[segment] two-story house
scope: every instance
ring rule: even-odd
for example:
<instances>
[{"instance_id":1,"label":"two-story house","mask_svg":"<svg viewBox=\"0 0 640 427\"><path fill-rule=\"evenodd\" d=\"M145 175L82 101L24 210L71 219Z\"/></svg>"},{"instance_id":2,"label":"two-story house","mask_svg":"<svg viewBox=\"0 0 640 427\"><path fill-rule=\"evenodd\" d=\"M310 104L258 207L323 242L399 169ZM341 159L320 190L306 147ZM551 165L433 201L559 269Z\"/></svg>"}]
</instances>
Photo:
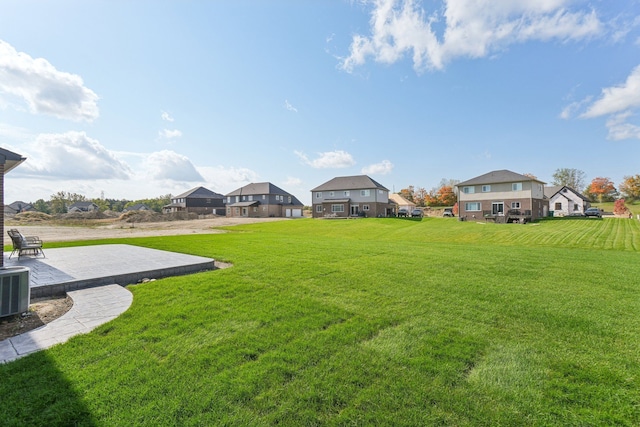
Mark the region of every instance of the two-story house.
<instances>
[{"instance_id":1,"label":"two-story house","mask_svg":"<svg viewBox=\"0 0 640 427\"><path fill-rule=\"evenodd\" d=\"M75 202L68 207L67 211L68 213L87 212L94 212L99 210L99 206L93 202L87 201L78 201L80 202Z\"/></svg>"},{"instance_id":2,"label":"two-story house","mask_svg":"<svg viewBox=\"0 0 640 427\"><path fill-rule=\"evenodd\" d=\"M536 178L506 170L496 170L457 184L459 215L461 219L481 219L485 217L501 217L510 210L517 210L530 215L532 220L547 216L549 207L548 202L544 194L544 183Z\"/></svg>"},{"instance_id":3,"label":"two-story house","mask_svg":"<svg viewBox=\"0 0 640 427\"><path fill-rule=\"evenodd\" d=\"M224 196L214 192L204 187L200 186L172 198L170 204L163 206L163 213L176 213L180 212L189 213L195 213L199 215L213 214L220 215L224 215L225 211Z\"/></svg>"},{"instance_id":4,"label":"two-story house","mask_svg":"<svg viewBox=\"0 0 640 427\"><path fill-rule=\"evenodd\" d=\"M303 217L303 203L291 194L269 182L263 182L261 183L251 183L235 190L225 195L226 201L226 217Z\"/></svg>"},{"instance_id":5,"label":"two-story house","mask_svg":"<svg viewBox=\"0 0 640 427\"><path fill-rule=\"evenodd\" d=\"M337 177L311 190L312 194L312 212L314 218L347 217L353 216L384 217L393 215L395 203L391 202L389 198L389 190L365 174L356 176Z\"/></svg>"},{"instance_id":6,"label":"two-story house","mask_svg":"<svg viewBox=\"0 0 640 427\"><path fill-rule=\"evenodd\" d=\"M567 186L549 186L544 189L545 196L547 197L550 211L553 211L553 216L582 216L587 209L591 206L590 200L588 198L572 188Z\"/></svg>"}]
</instances>

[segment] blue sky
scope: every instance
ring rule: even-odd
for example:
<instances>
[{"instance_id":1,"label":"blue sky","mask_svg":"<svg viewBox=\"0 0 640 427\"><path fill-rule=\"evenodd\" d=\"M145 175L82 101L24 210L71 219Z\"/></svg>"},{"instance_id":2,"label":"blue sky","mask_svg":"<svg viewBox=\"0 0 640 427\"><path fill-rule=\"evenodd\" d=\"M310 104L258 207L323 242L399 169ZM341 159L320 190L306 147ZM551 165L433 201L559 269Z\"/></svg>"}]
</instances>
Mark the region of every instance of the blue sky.
<instances>
[{"instance_id":1,"label":"blue sky","mask_svg":"<svg viewBox=\"0 0 640 427\"><path fill-rule=\"evenodd\" d=\"M625 175L640 174L640 1L503 0L347 1L55 1L5 0L0 15L0 146L26 156L28 160L5 177L5 202L47 200L58 191L76 192L90 198L140 199L180 193L200 185L224 194L250 182L270 181L310 204L310 189L336 176L367 174L393 191L410 185L432 189L444 179L466 180L499 168L532 174L549 183L558 167L584 170L588 181L598 176L609 177L618 186Z\"/></svg>"}]
</instances>

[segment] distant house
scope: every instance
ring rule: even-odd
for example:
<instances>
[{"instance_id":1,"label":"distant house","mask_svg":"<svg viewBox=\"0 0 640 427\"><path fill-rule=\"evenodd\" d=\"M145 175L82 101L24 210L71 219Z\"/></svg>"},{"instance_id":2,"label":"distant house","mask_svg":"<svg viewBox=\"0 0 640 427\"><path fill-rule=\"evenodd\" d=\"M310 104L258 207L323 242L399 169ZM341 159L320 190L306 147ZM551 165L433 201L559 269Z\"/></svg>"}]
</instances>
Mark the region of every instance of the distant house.
<instances>
[{"instance_id":1,"label":"distant house","mask_svg":"<svg viewBox=\"0 0 640 427\"><path fill-rule=\"evenodd\" d=\"M544 193L549 203L549 210L552 211L554 216L582 216L587 209L591 206L590 200L585 196L568 186L549 186L544 188Z\"/></svg>"},{"instance_id":2,"label":"distant house","mask_svg":"<svg viewBox=\"0 0 640 427\"><path fill-rule=\"evenodd\" d=\"M90 212L99 211L99 206L92 202L81 201L79 202L75 202L68 207L67 211L68 213L85 212Z\"/></svg>"},{"instance_id":3,"label":"distant house","mask_svg":"<svg viewBox=\"0 0 640 427\"><path fill-rule=\"evenodd\" d=\"M314 218L351 217L363 215L371 217L385 217L394 215L394 211L396 204L389 199L389 190L382 185L366 175L337 177L311 190L312 194L312 212Z\"/></svg>"},{"instance_id":4,"label":"distant house","mask_svg":"<svg viewBox=\"0 0 640 427\"><path fill-rule=\"evenodd\" d=\"M151 209L144 204L140 203L124 208L123 211L124 212L135 211L149 211L153 210Z\"/></svg>"},{"instance_id":5,"label":"distant house","mask_svg":"<svg viewBox=\"0 0 640 427\"><path fill-rule=\"evenodd\" d=\"M303 217L303 203L291 194L269 182L263 182L261 183L251 183L235 190L225 195L226 199L226 213L227 217Z\"/></svg>"},{"instance_id":6,"label":"distant house","mask_svg":"<svg viewBox=\"0 0 640 427\"><path fill-rule=\"evenodd\" d=\"M389 199L397 204L397 208L400 209L405 209L409 212L416 208L416 204L415 203L408 200L399 194L398 193L394 193L389 196Z\"/></svg>"},{"instance_id":7,"label":"distant house","mask_svg":"<svg viewBox=\"0 0 640 427\"><path fill-rule=\"evenodd\" d=\"M549 204L544 194L544 182L531 177L506 170L496 170L457 184L459 207L459 217L469 219L488 217L498 218L504 216L508 210L517 210L531 215L532 220L547 216Z\"/></svg>"},{"instance_id":8,"label":"distant house","mask_svg":"<svg viewBox=\"0 0 640 427\"><path fill-rule=\"evenodd\" d=\"M36 210L32 204L20 201L16 201L8 205L5 205L4 210L4 214L10 216L23 212L34 211Z\"/></svg>"},{"instance_id":9,"label":"distant house","mask_svg":"<svg viewBox=\"0 0 640 427\"><path fill-rule=\"evenodd\" d=\"M192 189L173 198L170 204L163 206L163 213L176 213L180 212L187 213L195 213L201 215L209 214L224 215L225 211L224 196L200 186Z\"/></svg>"}]
</instances>

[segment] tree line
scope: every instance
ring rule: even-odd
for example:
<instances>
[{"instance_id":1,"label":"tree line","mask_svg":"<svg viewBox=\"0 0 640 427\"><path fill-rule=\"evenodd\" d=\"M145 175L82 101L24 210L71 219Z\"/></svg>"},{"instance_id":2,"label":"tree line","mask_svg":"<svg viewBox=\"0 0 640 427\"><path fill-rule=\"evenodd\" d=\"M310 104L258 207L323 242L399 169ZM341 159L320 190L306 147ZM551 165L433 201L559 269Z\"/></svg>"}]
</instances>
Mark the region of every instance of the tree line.
<instances>
[{"instance_id":1,"label":"tree line","mask_svg":"<svg viewBox=\"0 0 640 427\"><path fill-rule=\"evenodd\" d=\"M49 214L62 214L67 213L70 206L77 202L91 202L98 206L99 210L103 212L108 210L116 212L120 212L129 207L139 204L143 204L153 211L160 213L163 207L171 202L172 195L170 194L149 199L134 200L95 198L90 199L81 194L62 191L60 191L50 196L50 200L38 199L35 203L31 203L35 210Z\"/></svg>"},{"instance_id":2,"label":"tree line","mask_svg":"<svg viewBox=\"0 0 640 427\"><path fill-rule=\"evenodd\" d=\"M625 176L617 189L614 182L609 177L596 177L587 185L585 178L586 174L582 171L577 169L561 168L556 170L553 176L553 185L564 185L580 192L592 202L612 202L622 198L631 201L640 200L640 174Z\"/></svg>"},{"instance_id":3,"label":"tree line","mask_svg":"<svg viewBox=\"0 0 640 427\"><path fill-rule=\"evenodd\" d=\"M554 172L552 186L567 186L582 194L592 202L604 203L624 199L631 201L640 200L640 174L625 176L617 189L609 177L595 177L587 186L586 175L582 170L567 168L559 168ZM452 179L442 179L438 187L435 187L428 191L424 188L411 185L398 191L401 196L421 207L453 206L457 200L457 195L454 187L461 181ZM528 172L523 175L536 179L536 177Z\"/></svg>"}]
</instances>

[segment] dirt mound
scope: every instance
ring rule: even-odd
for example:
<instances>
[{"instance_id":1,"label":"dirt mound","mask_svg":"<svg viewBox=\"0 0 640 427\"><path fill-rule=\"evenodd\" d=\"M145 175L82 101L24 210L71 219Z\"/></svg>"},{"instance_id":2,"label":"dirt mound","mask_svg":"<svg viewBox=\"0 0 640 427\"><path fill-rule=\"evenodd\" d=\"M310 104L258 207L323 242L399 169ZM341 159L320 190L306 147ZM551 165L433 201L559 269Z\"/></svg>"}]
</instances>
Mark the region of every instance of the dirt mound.
<instances>
[{"instance_id":1,"label":"dirt mound","mask_svg":"<svg viewBox=\"0 0 640 427\"><path fill-rule=\"evenodd\" d=\"M33 211L29 212L25 212L19 213L13 216L12 219L20 223L30 223L48 221L52 220L53 217L51 215L40 212Z\"/></svg>"}]
</instances>

